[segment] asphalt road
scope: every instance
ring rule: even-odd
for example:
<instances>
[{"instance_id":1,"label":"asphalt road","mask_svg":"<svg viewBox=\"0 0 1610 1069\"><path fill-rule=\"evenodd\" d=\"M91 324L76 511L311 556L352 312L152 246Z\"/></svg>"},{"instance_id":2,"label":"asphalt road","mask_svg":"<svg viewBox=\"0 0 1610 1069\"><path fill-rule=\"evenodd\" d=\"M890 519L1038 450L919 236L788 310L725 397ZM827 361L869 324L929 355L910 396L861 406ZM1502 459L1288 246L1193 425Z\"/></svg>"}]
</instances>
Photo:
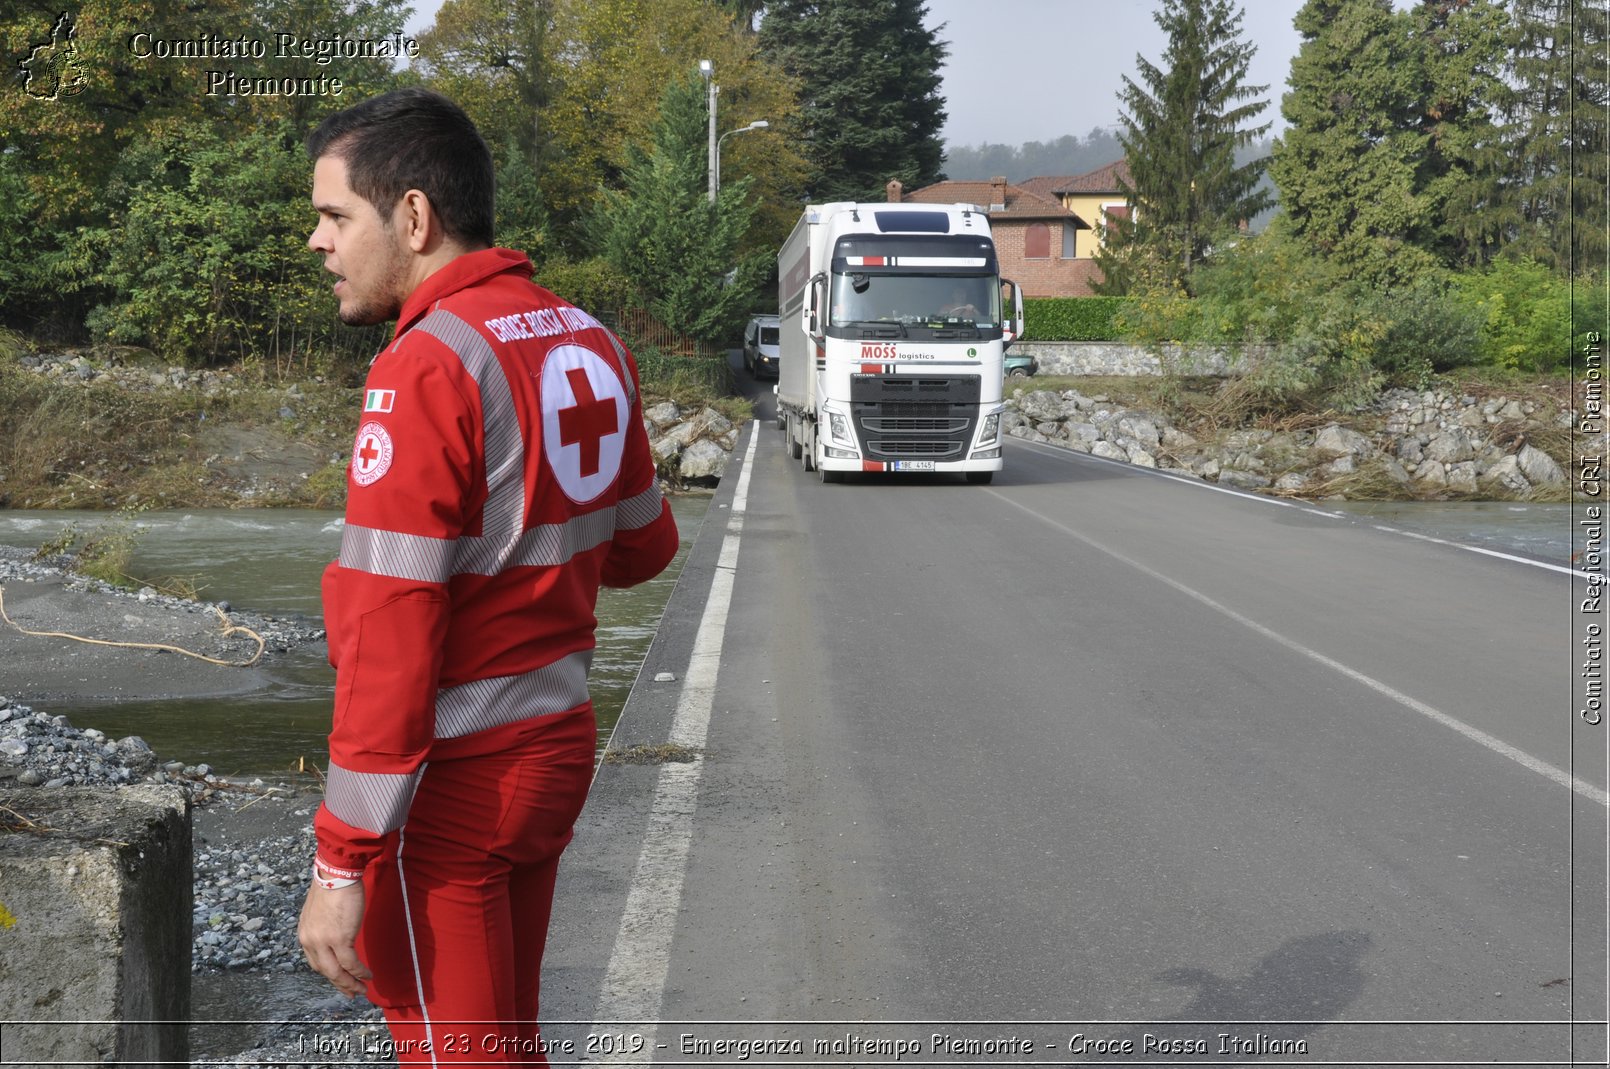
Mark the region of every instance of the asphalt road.
<instances>
[{"instance_id":1,"label":"asphalt road","mask_svg":"<svg viewBox=\"0 0 1610 1069\"><path fill-rule=\"evenodd\" d=\"M543 987L546 1034L667 1064L1604 1064L1605 738L1576 718L1574 650L1581 582L1549 569L1384 533L1321 510L1283 505L1076 454L1016 444L992 487L905 476L822 485L790 459L770 421L756 423L729 469L628 706L614 748L681 740L699 758L686 762L604 766L563 868ZM805 1054L738 1047L739 1040L800 1040Z\"/></svg>"}]
</instances>

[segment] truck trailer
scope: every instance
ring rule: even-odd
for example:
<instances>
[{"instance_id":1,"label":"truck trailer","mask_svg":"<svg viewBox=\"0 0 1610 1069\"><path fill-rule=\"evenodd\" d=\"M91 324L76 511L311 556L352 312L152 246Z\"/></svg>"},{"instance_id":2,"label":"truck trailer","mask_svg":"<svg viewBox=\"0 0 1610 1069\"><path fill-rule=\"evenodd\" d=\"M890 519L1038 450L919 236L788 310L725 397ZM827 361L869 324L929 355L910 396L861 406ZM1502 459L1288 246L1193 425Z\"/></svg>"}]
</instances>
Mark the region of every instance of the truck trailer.
<instances>
[{"instance_id":1,"label":"truck trailer","mask_svg":"<svg viewBox=\"0 0 1610 1069\"><path fill-rule=\"evenodd\" d=\"M969 482L988 483L1002 466L1003 359L1006 346L1023 331L1022 300L1015 283L1001 280L987 214L975 204L834 203L807 207L778 255L781 336L777 423L785 431L792 455L825 482L839 481L846 472L961 472Z\"/></svg>"}]
</instances>

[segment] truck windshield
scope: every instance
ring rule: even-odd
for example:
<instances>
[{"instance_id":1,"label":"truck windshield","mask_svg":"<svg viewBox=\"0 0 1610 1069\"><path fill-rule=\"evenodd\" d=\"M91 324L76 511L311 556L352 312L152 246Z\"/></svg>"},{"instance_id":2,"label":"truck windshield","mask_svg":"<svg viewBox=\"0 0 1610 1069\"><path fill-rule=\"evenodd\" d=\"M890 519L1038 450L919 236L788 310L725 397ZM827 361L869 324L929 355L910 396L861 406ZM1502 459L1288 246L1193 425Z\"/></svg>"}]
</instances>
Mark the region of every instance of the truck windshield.
<instances>
[{"instance_id":1,"label":"truck windshield","mask_svg":"<svg viewBox=\"0 0 1610 1069\"><path fill-rule=\"evenodd\" d=\"M991 328L1000 323L1000 286L995 276L907 275L851 272L832 276L830 324L840 327L866 323L900 323L906 325L957 326Z\"/></svg>"}]
</instances>

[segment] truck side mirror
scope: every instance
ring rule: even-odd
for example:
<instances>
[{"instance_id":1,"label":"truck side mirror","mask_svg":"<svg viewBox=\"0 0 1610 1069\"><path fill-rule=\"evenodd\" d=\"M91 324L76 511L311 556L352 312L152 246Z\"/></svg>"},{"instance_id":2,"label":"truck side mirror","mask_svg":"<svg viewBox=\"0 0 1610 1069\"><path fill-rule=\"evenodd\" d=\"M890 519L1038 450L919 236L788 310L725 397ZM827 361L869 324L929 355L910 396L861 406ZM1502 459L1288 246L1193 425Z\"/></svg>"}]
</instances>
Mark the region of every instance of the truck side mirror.
<instances>
[{"instance_id":1,"label":"truck side mirror","mask_svg":"<svg viewBox=\"0 0 1610 1069\"><path fill-rule=\"evenodd\" d=\"M1002 287L1003 307L1009 305L1013 311L1012 318L1003 324L1003 351L1022 336L1025 326L1021 291L1015 282L1002 278L1001 283Z\"/></svg>"}]
</instances>

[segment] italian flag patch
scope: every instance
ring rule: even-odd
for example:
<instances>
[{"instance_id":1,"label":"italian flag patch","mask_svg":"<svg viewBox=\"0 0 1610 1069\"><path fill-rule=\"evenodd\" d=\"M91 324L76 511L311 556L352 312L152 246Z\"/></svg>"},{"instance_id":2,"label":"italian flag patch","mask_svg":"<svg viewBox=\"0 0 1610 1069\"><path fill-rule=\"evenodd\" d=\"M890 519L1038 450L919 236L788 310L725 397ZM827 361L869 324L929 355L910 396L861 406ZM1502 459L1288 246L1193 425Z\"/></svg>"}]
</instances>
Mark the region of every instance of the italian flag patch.
<instances>
[{"instance_id":1,"label":"italian flag patch","mask_svg":"<svg viewBox=\"0 0 1610 1069\"><path fill-rule=\"evenodd\" d=\"M368 389L366 393L364 412L370 412L391 413L396 395L395 390Z\"/></svg>"}]
</instances>

